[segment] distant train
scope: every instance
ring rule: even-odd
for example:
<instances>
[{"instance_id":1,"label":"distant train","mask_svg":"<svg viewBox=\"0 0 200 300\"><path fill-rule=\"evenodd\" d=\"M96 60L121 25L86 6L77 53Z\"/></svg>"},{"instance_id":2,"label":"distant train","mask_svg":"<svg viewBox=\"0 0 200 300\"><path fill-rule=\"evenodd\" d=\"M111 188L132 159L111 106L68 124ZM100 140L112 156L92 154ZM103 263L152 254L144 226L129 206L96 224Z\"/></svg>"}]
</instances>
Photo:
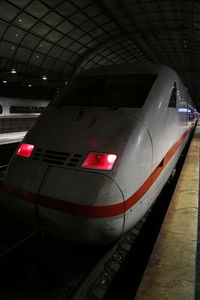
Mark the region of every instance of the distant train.
<instances>
[{"instance_id":1,"label":"distant train","mask_svg":"<svg viewBox=\"0 0 200 300\"><path fill-rule=\"evenodd\" d=\"M26 99L20 99L12 98L0 97L0 145L4 142L6 143L10 141L21 140L29 129L35 124L36 120L41 113L47 105L49 101L44 100Z\"/></svg>"},{"instance_id":2,"label":"distant train","mask_svg":"<svg viewBox=\"0 0 200 300\"><path fill-rule=\"evenodd\" d=\"M112 242L138 222L155 200L169 177L180 155L197 120L197 112L179 76L171 69L165 66L149 64L144 65L126 64L108 66L86 71L80 74L69 83L65 91L58 96L47 108L26 136L13 157L3 183L1 187L5 194L3 201L4 206L10 214L36 227L40 227L49 232L68 240L81 243L104 244Z\"/></svg>"}]
</instances>

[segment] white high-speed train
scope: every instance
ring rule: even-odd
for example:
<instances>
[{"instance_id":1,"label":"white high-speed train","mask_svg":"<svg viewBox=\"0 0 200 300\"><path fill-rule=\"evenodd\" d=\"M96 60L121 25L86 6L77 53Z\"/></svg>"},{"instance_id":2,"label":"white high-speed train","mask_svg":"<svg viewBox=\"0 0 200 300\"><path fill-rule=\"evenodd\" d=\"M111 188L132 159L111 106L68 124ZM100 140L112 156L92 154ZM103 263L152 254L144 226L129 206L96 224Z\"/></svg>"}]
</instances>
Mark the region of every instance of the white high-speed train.
<instances>
[{"instance_id":1,"label":"white high-speed train","mask_svg":"<svg viewBox=\"0 0 200 300\"><path fill-rule=\"evenodd\" d=\"M47 105L49 101L44 100L28 99L21 99L4 97L0 97L0 145L13 142L17 142L22 140L26 133L35 123L37 118L41 113Z\"/></svg>"},{"instance_id":2,"label":"white high-speed train","mask_svg":"<svg viewBox=\"0 0 200 300\"><path fill-rule=\"evenodd\" d=\"M179 76L171 69L165 66L149 64L143 65L126 64L108 66L86 71L76 77L67 87L65 91L53 100L26 136L13 157L1 188L5 194L3 204L9 213L34 226L41 227L49 232L68 240L84 243L102 244L109 243L131 228L145 213L155 200L169 177L181 153L196 122L196 111Z\"/></svg>"}]
</instances>

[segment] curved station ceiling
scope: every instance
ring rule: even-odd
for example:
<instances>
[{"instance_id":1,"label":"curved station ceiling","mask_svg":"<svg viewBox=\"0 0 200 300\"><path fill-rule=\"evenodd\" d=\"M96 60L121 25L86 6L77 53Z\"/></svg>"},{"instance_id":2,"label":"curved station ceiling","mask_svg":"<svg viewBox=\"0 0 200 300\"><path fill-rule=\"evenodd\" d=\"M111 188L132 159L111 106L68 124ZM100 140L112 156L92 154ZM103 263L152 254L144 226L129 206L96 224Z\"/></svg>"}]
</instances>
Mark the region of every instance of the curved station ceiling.
<instances>
[{"instance_id":1,"label":"curved station ceiling","mask_svg":"<svg viewBox=\"0 0 200 300\"><path fill-rule=\"evenodd\" d=\"M167 64L175 69L182 78L199 110L200 108L200 2L193 0L176 1L154 0L46 0L9 0L5 1L0 0L0 82L1 94L11 91L20 96L21 91L37 88L38 93L45 94L50 97L54 89L58 89L75 74L81 70L102 65L117 64L126 62L157 63Z\"/></svg>"}]
</instances>

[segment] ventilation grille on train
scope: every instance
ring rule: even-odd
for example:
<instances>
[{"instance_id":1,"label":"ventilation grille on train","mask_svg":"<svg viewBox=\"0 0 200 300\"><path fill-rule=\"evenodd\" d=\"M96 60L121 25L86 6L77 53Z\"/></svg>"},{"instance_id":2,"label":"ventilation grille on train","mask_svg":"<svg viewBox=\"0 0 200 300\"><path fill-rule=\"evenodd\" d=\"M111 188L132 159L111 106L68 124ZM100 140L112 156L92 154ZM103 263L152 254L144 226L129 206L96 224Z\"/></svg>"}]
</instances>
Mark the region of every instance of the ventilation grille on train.
<instances>
[{"instance_id":1,"label":"ventilation grille on train","mask_svg":"<svg viewBox=\"0 0 200 300\"><path fill-rule=\"evenodd\" d=\"M57 165L62 166L70 167L74 167L78 166L82 158L82 155L80 154L74 154L63 152L53 151L49 150L35 149L33 154L32 156L32 160L43 162L49 164Z\"/></svg>"}]
</instances>

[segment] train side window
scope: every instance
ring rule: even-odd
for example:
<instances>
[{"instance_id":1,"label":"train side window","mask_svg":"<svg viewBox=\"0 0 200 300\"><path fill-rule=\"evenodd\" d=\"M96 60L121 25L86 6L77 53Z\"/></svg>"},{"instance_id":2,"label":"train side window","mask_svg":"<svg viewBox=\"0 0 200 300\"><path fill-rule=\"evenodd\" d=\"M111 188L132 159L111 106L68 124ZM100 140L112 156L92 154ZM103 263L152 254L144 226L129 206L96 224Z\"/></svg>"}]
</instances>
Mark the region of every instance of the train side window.
<instances>
[{"instance_id":1,"label":"train side window","mask_svg":"<svg viewBox=\"0 0 200 300\"><path fill-rule=\"evenodd\" d=\"M3 109L1 104L0 106L0 114L4 113L3 112Z\"/></svg>"},{"instance_id":2,"label":"train side window","mask_svg":"<svg viewBox=\"0 0 200 300\"><path fill-rule=\"evenodd\" d=\"M18 113L20 114L22 113L27 114L31 113L29 114L34 113L41 113L44 109L45 107L29 106L16 106L12 105L11 107L10 105L10 113L16 113L14 114Z\"/></svg>"},{"instance_id":3,"label":"train side window","mask_svg":"<svg viewBox=\"0 0 200 300\"><path fill-rule=\"evenodd\" d=\"M169 102L168 108L169 107L176 107L177 97L177 88L176 83L174 83L171 95Z\"/></svg>"}]
</instances>

